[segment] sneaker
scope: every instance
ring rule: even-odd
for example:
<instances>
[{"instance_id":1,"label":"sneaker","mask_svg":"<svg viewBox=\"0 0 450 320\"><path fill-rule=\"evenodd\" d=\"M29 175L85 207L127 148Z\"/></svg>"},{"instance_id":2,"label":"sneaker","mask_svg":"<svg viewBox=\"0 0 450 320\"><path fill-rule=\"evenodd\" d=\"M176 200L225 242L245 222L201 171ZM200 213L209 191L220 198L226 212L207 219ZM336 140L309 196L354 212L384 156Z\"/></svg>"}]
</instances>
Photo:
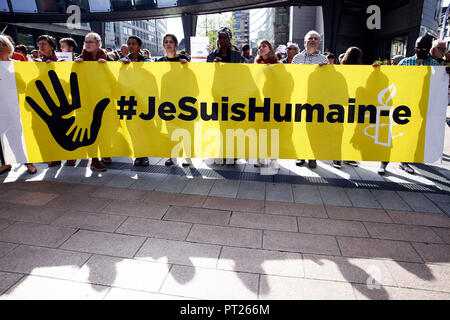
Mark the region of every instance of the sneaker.
<instances>
[{"instance_id":1,"label":"sneaker","mask_svg":"<svg viewBox=\"0 0 450 320\"><path fill-rule=\"evenodd\" d=\"M102 162L106 164L111 164L112 163L112 159L109 157L105 158L102 158Z\"/></svg>"},{"instance_id":2,"label":"sneaker","mask_svg":"<svg viewBox=\"0 0 450 320\"><path fill-rule=\"evenodd\" d=\"M380 166L380 167L377 172L378 172L379 175L385 175L386 171L386 168L389 162L382 162Z\"/></svg>"},{"instance_id":3,"label":"sneaker","mask_svg":"<svg viewBox=\"0 0 450 320\"><path fill-rule=\"evenodd\" d=\"M280 169L280 166L278 160L274 159L272 160L271 161L270 166L273 168L271 169L278 170Z\"/></svg>"},{"instance_id":4,"label":"sneaker","mask_svg":"<svg viewBox=\"0 0 450 320\"><path fill-rule=\"evenodd\" d=\"M333 166L336 168L340 169L342 166L342 165L341 161L333 160Z\"/></svg>"},{"instance_id":5,"label":"sneaker","mask_svg":"<svg viewBox=\"0 0 450 320\"><path fill-rule=\"evenodd\" d=\"M174 162L172 158L169 158L169 159L165 161L165 166L170 166L174 165Z\"/></svg>"},{"instance_id":6,"label":"sneaker","mask_svg":"<svg viewBox=\"0 0 450 320\"><path fill-rule=\"evenodd\" d=\"M296 166L302 166L307 162L305 160L296 160Z\"/></svg>"},{"instance_id":7,"label":"sneaker","mask_svg":"<svg viewBox=\"0 0 450 320\"><path fill-rule=\"evenodd\" d=\"M402 163L404 162L400 163L399 168L405 171L410 174L414 174L415 172L413 168L407 163Z\"/></svg>"},{"instance_id":8,"label":"sneaker","mask_svg":"<svg viewBox=\"0 0 450 320\"><path fill-rule=\"evenodd\" d=\"M34 174L38 171L37 170L33 164L29 163L26 164L27 170L27 172L30 174Z\"/></svg>"},{"instance_id":9,"label":"sneaker","mask_svg":"<svg viewBox=\"0 0 450 320\"><path fill-rule=\"evenodd\" d=\"M66 162L66 166L73 166L71 167L75 166L76 162L76 160L67 160Z\"/></svg>"},{"instance_id":10,"label":"sneaker","mask_svg":"<svg viewBox=\"0 0 450 320\"><path fill-rule=\"evenodd\" d=\"M0 174L10 171L12 167L11 165L2 165L0 168Z\"/></svg>"},{"instance_id":11,"label":"sneaker","mask_svg":"<svg viewBox=\"0 0 450 320\"><path fill-rule=\"evenodd\" d=\"M53 161L48 163L48 167L53 167L61 165L61 161Z\"/></svg>"},{"instance_id":12,"label":"sneaker","mask_svg":"<svg viewBox=\"0 0 450 320\"><path fill-rule=\"evenodd\" d=\"M148 157L144 157L142 158L141 159L141 166L145 167L149 166L149 161Z\"/></svg>"},{"instance_id":13,"label":"sneaker","mask_svg":"<svg viewBox=\"0 0 450 320\"><path fill-rule=\"evenodd\" d=\"M357 161L344 161L344 165L345 164L355 167L359 167L357 166L359 165Z\"/></svg>"},{"instance_id":14,"label":"sneaker","mask_svg":"<svg viewBox=\"0 0 450 320\"><path fill-rule=\"evenodd\" d=\"M316 160L308 160L308 167L312 169L313 169L317 167L317 163Z\"/></svg>"},{"instance_id":15,"label":"sneaker","mask_svg":"<svg viewBox=\"0 0 450 320\"><path fill-rule=\"evenodd\" d=\"M134 166L140 166L141 164L142 158L136 158L134 161Z\"/></svg>"},{"instance_id":16,"label":"sneaker","mask_svg":"<svg viewBox=\"0 0 450 320\"><path fill-rule=\"evenodd\" d=\"M106 171L107 169L107 167L97 158L93 158L90 166L91 170L96 171Z\"/></svg>"}]
</instances>

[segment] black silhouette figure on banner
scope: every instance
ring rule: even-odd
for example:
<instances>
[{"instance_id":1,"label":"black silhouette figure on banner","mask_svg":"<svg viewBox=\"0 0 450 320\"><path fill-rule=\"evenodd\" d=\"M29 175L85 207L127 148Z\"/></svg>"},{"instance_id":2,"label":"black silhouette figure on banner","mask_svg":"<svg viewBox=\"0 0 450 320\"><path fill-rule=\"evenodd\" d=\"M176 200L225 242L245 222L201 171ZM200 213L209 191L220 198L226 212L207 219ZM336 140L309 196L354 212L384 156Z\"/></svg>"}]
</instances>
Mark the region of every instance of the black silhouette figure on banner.
<instances>
[{"instance_id":1,"label":"black silhouette figure on banner","mask_svg":"<svg viewBox=\"0 0 450 320\"><path fill-rule=\"evenodd\" d=\"M46 123L52 135L57 143L66 150L71 151L75 150L81 147L91 145L96 141L101 124L103 114L110 101L109 98L102 99L96 106L94 111L93 118L90 128L79 128L77 125L73 126L75 120L74 116L65 119L64 117L68 115L75 110L81 108L80 97L77 74L72 72L70 78L70 83L72 100L72 104L69 103L56 73L52 69L48 74L61 106L58 107L49 94L42 81L38 80L35 83L42 97L50 110L52 114L48 115L31 97L27 96L26 100L32 108Z\"/></svg>"}]
</instances>

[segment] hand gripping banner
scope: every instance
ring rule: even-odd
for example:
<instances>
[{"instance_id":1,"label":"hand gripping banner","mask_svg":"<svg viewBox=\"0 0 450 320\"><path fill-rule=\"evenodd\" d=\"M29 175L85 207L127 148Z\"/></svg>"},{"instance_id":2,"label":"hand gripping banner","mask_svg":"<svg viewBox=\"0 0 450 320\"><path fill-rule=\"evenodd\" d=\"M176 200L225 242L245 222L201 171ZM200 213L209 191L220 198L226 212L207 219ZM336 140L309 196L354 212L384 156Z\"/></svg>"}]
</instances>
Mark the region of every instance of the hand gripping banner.
<instances>
[{"instance_id":1,"label":"hand gripping banner","mask_svg":"<svg viewBox=\"0 0 450 320\"><path fill-rule=\"evenodd\" d=\"M145 157L240 158L258 158L424 162L435 162L442 156L447 102L448 76L443 67L383 66L375 68L371 66L262 65L207 63L132 63L62 62L46 64L37 62L0 62L0 138L7 163L39 162L97 157Z\"/></svg>"}]
</instances>

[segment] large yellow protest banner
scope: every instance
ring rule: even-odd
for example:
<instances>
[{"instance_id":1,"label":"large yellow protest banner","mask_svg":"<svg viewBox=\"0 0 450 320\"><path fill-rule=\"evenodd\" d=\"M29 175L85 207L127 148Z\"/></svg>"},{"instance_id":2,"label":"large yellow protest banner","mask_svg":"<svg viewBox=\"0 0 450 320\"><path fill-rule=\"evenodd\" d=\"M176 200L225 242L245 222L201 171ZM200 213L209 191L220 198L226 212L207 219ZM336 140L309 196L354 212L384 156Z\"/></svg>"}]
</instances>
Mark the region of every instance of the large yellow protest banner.
<instances>
[{"instance_id":1,"label":"large yellow protest banner","mask_svg":"<svg viewBox=\"0 0 450 320\"><path fill-rule=\"evenodd\" d=\"M116 156L133 157L150 156L154 157L233 158L262 158L423 162L437 160L442 153L448 78L443 67L363 66L261 65L210 63L120 63L74 62L42 63L5 62L0 64L0 84L2 96L0 118L2 139L7 159L11 162L38 162L58 160Z\"/></svg>"}]
</instances>

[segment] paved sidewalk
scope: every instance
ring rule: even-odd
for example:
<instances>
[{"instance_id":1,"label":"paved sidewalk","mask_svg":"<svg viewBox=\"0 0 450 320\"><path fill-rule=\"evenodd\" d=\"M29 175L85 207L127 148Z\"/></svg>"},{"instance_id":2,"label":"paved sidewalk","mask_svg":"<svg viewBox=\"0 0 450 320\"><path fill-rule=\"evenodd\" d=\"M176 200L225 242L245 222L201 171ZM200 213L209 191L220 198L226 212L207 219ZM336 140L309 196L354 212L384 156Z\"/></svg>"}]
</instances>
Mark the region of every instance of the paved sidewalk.
<instances>
[{"instance_id":1,"label":"paved sidewalk","mask_svg":"<svg viewBox=\"0 0 450 320\"><path fill-rule=\"evenodd\" d=\"M133 168L129 159L116 158L106 173L92 173L84 159L75 167L48 168L43 164L38 165L39 173L33 177L26 174L24 166L17 166L9 174L0 176L0 259L0 299L450 299L450 293L450 128L446 127L447 136L442 163L430 165L416 165L417 175L409 175L397 168L398 164L390 164L385 178L376 173L378 163L362 163L359 168L344 166L342 171L332 168L328 162L320 162L316 170L296 167L293 161L282 161L279 175L262 175L244 160L236 168L209 166L203 161L194 162L194 168L165 168L163 159L152 159L152 165L145 169Z\"/></svg>"}]
</instances>

